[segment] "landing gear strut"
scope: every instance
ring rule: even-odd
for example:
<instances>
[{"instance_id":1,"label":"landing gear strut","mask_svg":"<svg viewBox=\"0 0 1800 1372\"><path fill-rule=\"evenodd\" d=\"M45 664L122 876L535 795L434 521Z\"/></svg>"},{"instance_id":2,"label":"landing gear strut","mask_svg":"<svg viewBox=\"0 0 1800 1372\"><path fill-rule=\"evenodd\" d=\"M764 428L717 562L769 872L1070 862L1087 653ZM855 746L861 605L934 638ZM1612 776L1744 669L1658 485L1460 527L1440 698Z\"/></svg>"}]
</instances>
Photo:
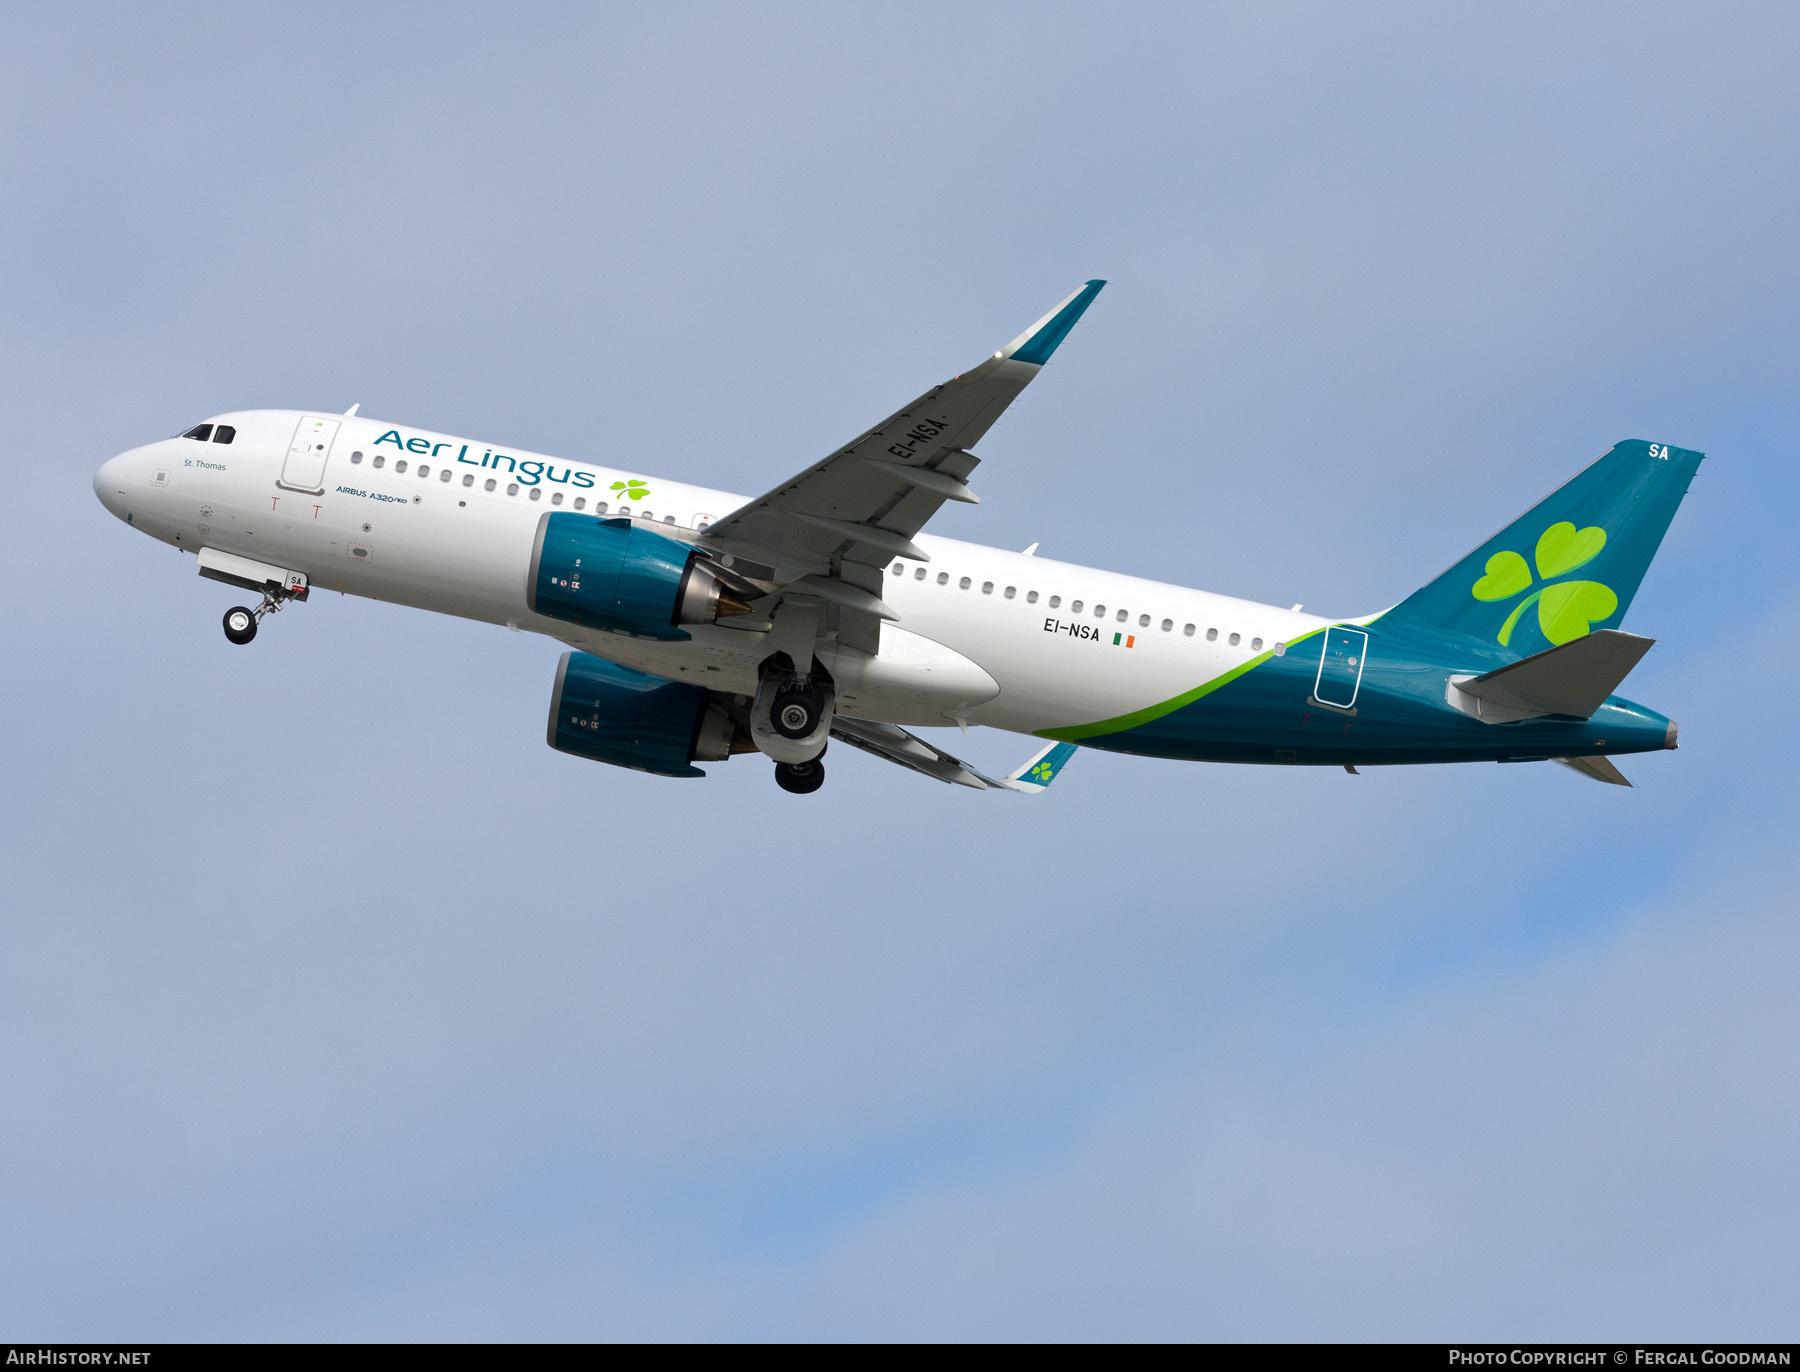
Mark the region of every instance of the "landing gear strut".
<instances>
[{"instance_id":1,"label":"landing gear strut","mask_svg":"<svg viewBox=\"0 0 1800 1372\"><path fill-rule=\"evenodd\" d=\"M775 767L776 782L782 789L793 794L809 794L816 791L822 786L826 774L821 761L817 759L808 762L798 763L777 763Z\"/></svg>"},{"instance_id":2,"label":"landing gear strut","mask_svg":"<svg viewBox=\"0 0 1800 1372\"><path fill-rule=\"evenodd\" d=\"M246 645L255 638L260 620L266 615L279 611L286 597L269 592L255 610L240 606L233 607L226 612L223 618L224 633L228 640L235 645Z\"/></svg>"}]
</instances>

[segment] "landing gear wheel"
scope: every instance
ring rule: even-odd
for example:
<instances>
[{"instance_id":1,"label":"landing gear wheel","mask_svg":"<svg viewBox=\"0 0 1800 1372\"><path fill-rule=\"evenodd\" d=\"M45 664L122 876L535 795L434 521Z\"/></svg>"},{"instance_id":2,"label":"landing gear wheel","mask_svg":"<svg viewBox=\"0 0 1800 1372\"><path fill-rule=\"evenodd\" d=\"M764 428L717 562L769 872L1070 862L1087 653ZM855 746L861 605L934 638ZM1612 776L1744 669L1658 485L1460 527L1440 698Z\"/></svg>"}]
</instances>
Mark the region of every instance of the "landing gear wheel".
<instances>
[{"instance_id":1,"label":"landing gear wheel","mask_svg":"<svg viewBox=\"0 0 1800 1372\"><path fill-rule=\"evenodd\" d=\"M796 794L810 794L822 786L825 774L822 762L815 760L808 762L796 764L777 763L775 769L776 782L783 790Z\"/></svg>"},{"instance_id":2,"label":"landing gear wheel","mask_svg":"<svg viewBox=\"0 0 1800 1372\"><path fill-rule=\"evenodd\" d=\"M239 606L228 609L223 618L223 624L225 635L230 642L237 645L248 644L256 635L258 624L257 616L248 608Z\"/></svg>"},{"instance_id":3,"label":"landing gear wheel","mask_svg":"<svg viewBox=\"0 0 1800 1372\"><path fill-rule=\"evenodd\" d=\"M817 688L808 683L804 685L787 686L776 692L771 704L771 724L776 732L789 739L802 739L808 737L817 730L823 710L823 699Z\"/></svg>"}]
</instances>

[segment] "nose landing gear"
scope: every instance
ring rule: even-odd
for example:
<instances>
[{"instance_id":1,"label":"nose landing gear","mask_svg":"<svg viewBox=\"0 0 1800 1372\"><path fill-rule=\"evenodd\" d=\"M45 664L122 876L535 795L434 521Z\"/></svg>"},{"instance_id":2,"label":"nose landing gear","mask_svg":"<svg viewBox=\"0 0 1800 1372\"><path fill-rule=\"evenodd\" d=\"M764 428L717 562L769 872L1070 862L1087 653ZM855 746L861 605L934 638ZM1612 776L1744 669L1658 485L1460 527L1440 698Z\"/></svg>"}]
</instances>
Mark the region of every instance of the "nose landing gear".
<instances>
[{"instance_id":1,"label":"nose landing gear","mask_svg":"<svg viewBox=\"0 0 1800 1372\"><path fill-rule=\"evenodd\" d=\"M288 597L282 593L268 592L255 610L236 605L224 613L223 626L226 638L235 645L246 645L255 638L260 621L265 616L279 611Z\"/></svg>"},{"instance_id":2,"label":"nose landing gear","mask_svg":"<svg viewBox=\"0 0 1800 1372\"><path fill-rule=\"evenodd\" d=\"M245 607L237 606L226 611L223 620L224 634L230 642L237 645L247 644L255 637L258 625L256 613Z\"/></svg>"}]
</instances>

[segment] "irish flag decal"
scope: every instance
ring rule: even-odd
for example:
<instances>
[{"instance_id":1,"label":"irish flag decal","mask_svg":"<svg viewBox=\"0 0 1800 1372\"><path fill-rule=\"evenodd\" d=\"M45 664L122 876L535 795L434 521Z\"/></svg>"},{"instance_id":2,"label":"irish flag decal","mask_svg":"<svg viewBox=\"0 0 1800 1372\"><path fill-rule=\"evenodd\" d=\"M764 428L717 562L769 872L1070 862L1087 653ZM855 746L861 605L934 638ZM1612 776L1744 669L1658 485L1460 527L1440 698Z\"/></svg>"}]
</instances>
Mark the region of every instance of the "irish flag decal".
<instances>
[{"instance_id":1,"label":"irish flag decal","mask_svg":"<svg viewBox=\"0 0 1800 1372\"><path fill-rule=\"evenodd\" d=\"M1127 635L1119 633L1115 633L1113 637L1113 645L1131 648L1135 646L1135 635Z\"/></svg>"}]
</instances>

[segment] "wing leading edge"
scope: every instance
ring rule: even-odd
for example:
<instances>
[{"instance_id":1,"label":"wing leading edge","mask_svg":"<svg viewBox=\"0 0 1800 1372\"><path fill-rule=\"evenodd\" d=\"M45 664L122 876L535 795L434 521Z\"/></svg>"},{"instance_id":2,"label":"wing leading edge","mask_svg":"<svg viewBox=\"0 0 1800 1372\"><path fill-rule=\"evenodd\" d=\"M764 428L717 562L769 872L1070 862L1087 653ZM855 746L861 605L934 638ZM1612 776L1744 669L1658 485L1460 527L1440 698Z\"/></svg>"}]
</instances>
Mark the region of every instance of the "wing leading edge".
<instances>
[{"instance_id":1,"label":"wing leading edge","mask_svg":"<svg viewBox=\"0 0 1800 1372\"><path fill-rule=\"evenodd\" d=\"M835 629L839 641L872 654L878 651L881 619L897 617L880 602L883 568L897 556L926 562L930 558L910 541L946 500L976 502L966 480L980 461L970 449L1039 372L1106 283L1098 279L1085 284L1017 338L970 371L942 383L812 467L709 527L703 542L773 568L775 582L785 584L812 577L815 594L823 582L838 582L863 593L863 597L824 595L829 607L821 631Z\"/></svg>"}]
</instances>

